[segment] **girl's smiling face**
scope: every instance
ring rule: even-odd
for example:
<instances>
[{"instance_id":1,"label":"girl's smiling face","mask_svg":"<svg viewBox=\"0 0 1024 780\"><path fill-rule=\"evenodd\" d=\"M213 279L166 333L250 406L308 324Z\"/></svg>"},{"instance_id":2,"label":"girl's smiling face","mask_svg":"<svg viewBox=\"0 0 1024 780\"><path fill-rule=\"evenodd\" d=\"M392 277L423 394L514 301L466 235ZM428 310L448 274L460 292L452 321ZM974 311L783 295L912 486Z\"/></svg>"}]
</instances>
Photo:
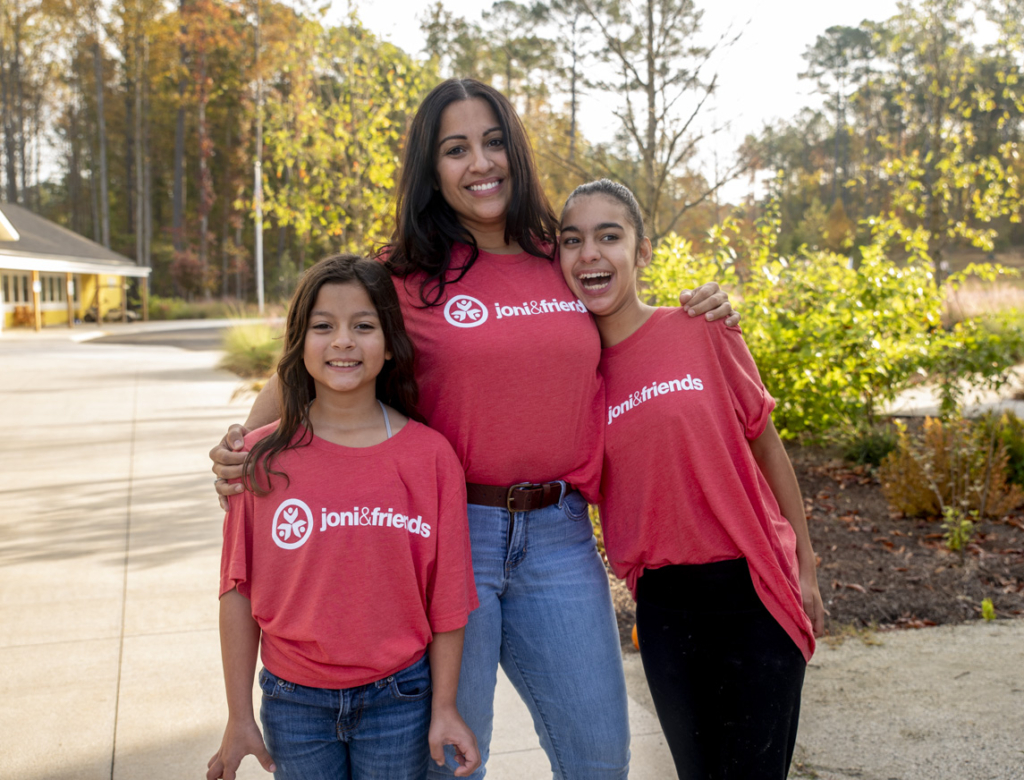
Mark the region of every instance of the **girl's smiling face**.
<instances>
[{"instance_id":1,"label":"girl's smiling face","mask_svg":"<svg viewBox=\"0 0 1024 780\"><path fill-rule=\"evenodd\" d=\"M646 237L637 241L637 232L630 219L625 205L611 196L597 193L572 197L563 213L559 246L561 270L569 287L595 316L608 317L642 305L636 291L636 269L647 266L651 260L651 243Z\"/></svg>"},{"instance_id":2,"label":"girl's smiling face","mask_svg":"<svg viewBox=\"0 0 1024 780\"><path fill-rule=\"evenodd\" d=\"M321 287L311 311L304 344L303 359L307 371L314 381L317 398L331 392L342 393L364 392L375 398L376 378L391 354L387 347L379 316L367 291L358 282L344 283L327 283Z\"/></svg>"}]
</instances>

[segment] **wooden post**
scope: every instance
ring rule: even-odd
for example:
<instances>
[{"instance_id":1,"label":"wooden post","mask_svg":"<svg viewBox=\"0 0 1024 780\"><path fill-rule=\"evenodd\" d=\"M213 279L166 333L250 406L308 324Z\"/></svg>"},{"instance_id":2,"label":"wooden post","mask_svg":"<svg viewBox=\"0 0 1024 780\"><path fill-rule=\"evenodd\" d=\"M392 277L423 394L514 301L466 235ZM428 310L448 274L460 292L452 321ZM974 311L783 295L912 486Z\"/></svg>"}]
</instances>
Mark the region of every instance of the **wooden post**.
<instances>
[{"instance_id":1,"label":"wooden post","mask_svg":"<svg viewBox=\"0 0 1024 780\"><path fill-rule=\"evenodd\" d=\"M128 320L128 277L121 277L122 299L122 322L127 324Z\"/></svg>"},{"instance_id":2,"label":"wooden post","mask_svg":"<svg viewBox=\"0 0 1024 780\"><path fill-rule=\"evenodd\" d=\"M142 316L144 323L149 321L148 315L149 281L148 275L140 278L142 306Z\"/></svg>"},{"instance_id":3,"label":"wooden post","mask_svg":"<svg viewBox=\"0 0 1024 780\"><path fill-rule=\"evenodd\" d=\"M40 331L42 326L41 305L40 293L41 285L39 273L36 269L31 272L32 284L33 307L34 321L34 328L36 332Z\"/></svg>"},{"instance_id":4,"label":"wooden post","mask_svg":"<svg viewBox=\"0 0 1024 780\"><path fill-rule=\"evenodd\" d=\"M72 272L66 272L66 295L67 305L68 327L73 329L75 316L74 307L74 281Z\"/></svg>"}]
</instances>

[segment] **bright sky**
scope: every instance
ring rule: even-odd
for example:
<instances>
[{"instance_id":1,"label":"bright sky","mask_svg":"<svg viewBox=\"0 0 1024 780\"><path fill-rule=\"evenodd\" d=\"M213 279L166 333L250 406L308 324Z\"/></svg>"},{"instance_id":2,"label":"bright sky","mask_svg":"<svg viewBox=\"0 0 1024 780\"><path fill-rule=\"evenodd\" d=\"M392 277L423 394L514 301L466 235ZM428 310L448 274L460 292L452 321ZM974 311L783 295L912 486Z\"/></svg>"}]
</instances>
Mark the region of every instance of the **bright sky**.
<instances>
[{"instance_id":1,"label":"bright sky","mask_svg":"<svg viewBox=\"0 0 1024 780\"><path fill-rule=\"evenodd\" d=\"M730 129L717 135L702 148L701 157L709 167L716 151L722 164L731 159L742 138L775 119L792 117L803 107L820 103L812 84L796 77L807 66L800 55L831 25L855 26L865 19L880 21L897 14L896 0L861 0L851 4L803 0L768 2L764 0L734 0L714 4L698 0L698 7L704 7L703 32L709 43L729 28L743 33L739 41L714 61L720 87L710 119L720 125L728 123ZM413 54L419 54L424 44L418 20L430 3L425 0L357 0L358 15L369 28ZM582 130L592 140L607 140L613 120L595 98L582 105ZM451 13L479 21L481 9L490 6L489 0L442 0ZM749 187L745 180L725 189L725 199L739 199ZM339 11L343 4L336 0L330 17Z\"/></svg>"}]
</instances>

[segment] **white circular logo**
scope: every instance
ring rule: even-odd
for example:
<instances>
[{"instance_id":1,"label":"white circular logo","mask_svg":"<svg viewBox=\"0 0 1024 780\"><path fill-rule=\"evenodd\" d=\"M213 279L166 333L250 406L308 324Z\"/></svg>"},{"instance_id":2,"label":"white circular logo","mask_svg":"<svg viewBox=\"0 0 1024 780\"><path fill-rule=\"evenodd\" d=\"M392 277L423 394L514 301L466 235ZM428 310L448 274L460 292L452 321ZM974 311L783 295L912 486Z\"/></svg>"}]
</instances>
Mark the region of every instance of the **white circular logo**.
<instances>
[{"instance_id":1,"label":"white circular logo","mask_svg":"<svg viewBox=\"0 0 1024 780\"><path fill-rule=\"evenodd\" d=\"M450 299L444 307L444 315L448 322L456 327L469 328L476 327L484 323L488 317L488 311L485 305L473 297L465 295L457 295Z\"/></svg>"},{"instance_id":2,"label":"white circular logo","mask_svg":"<svg viewBox=\"0 0 1024 780\"><path fill-rule=\"evenodd\" d=\"M275 544L284 549L295 549L301 546L309 539L314 525L312 514L307 504L298 499L287 499L277 508L272 525L272 534Z\"/></svg>"}]
</instances>

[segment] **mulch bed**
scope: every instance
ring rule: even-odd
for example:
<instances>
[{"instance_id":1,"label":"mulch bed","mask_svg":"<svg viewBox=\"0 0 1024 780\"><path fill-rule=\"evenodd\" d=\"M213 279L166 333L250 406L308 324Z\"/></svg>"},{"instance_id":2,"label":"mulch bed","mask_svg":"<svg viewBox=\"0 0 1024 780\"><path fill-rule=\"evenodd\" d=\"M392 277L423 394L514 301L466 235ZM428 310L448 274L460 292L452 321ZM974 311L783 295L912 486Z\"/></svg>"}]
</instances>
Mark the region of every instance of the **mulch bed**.
<instances>
[{"instance_id":1,"label":"mulch bed","mask_svg":"<svg viewBox=\"0 0 1024 780\"><path fill-rule=\"evenodd\" d=\"M946 549L939 519L906 518L891 512L871 467L852 467L823 450L794 446L790 451L804 497L812 541L819 560L818 579L827 614L826 629L832 636L869 626L881 630L922 627L981 619L981 599L991 598L998 618L1013 618L1024 614L1024 514L1020 509L1013 514L980 523L963 557ZM631 634L635 619L634 603L624 584L610 577L623 649L633 650Z\"/></svg>"}]
</instances>

